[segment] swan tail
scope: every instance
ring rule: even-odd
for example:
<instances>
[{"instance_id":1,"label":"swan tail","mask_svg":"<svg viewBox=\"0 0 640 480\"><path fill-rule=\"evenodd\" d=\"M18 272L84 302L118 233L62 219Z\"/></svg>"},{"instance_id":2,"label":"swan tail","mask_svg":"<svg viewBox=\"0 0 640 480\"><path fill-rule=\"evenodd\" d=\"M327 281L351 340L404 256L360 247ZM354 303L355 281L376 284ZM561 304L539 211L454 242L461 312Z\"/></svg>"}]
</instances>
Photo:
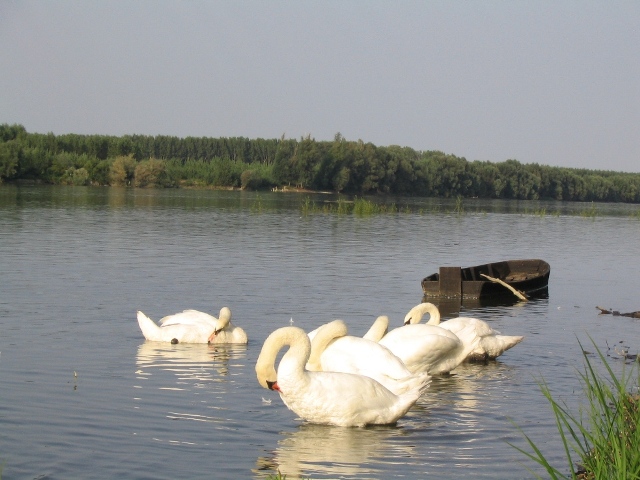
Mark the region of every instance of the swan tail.
<instances>
[{"instance_id":1,"label":"swan tail","mask_svg":"<svg viewBox=\"0 0 640 480\"><path fill-rule=\"evenodd\" d=\"M393 387L392 392L399 396L405 393L417 392L419 398L429 386L431 382L431 376L425 372L413 374L399 379L394 380L395 385Z\"/></svg>"},{"instance_id":2,"label":"swan tail","mask_svg":"<svg viewBox=\"0 0 640 480\"><path fill-rule=\"evenodd\" d=\"M414 375L417 377L421 377L422 383L414 388L404 393L398 394L398 400L399 416L402 416L407 413L410 408L416 403L431 383L431 376L426 373L421 373Z\"/></svg>"},{"instance_id":3,"label":"swan tail","mask_svg":"<svg viewBox=\"0 0 640 480\"><path fill-rule=\"evenodd\" d=\"M515 336L495 335L497 336L484 338L482 342L485 358L494 359L501 355L506 351L518 344L524 339L524 336Z\"/></svg>"},{"instance_id":4,"label":"swan tail","mask_svg":"<svg viewBox=\"0 0 640 480\"><path fill-rule=\"evenodd\" d=\"M142 312L138 310L137 317L138 323L144 337L148 340L156 340L159 334L159 327L147 316Z\"/></svg>"}]
</instances>

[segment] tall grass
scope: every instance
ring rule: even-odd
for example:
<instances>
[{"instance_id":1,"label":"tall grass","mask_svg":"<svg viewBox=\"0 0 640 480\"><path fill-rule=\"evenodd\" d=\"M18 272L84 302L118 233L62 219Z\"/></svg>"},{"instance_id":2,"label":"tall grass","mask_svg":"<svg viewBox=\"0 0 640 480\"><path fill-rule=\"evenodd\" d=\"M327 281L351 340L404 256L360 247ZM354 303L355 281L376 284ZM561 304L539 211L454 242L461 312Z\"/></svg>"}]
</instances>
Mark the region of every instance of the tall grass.
<instances>
[{"instance_id":1,"label":"tall grass","mask_svg":"<svg viewBox=\"0 0 640 480\"><path fill-rule=\"evenodd\" d=\"M463 198L463 197L459 195L456 197L456 201L455 206L453 212L457 215L463 215L465 214L465 210Z\"/></svg>"},{"instance_id":2,"label":"tall grass","mask_svg":"<svg viewBox=\"0 0 640 480\"><path fill-rule=\"evenodd\" d=\"M302 214L322 213L351 214L361 216L367 216L379 214L402 213L412 213L411 209L406 205L402 208L398 208L395 203L387 204L379 204L369 200L357 197L352 201L340 199L334 202L327 202L319 206L313 201L309 197L305 197L300 206Z\"/></svg>"},{"instance_id":3,"label":"tall grass","mask_svg":"<svg viewBox=\"0 0 640 480\"><path fill-rule=\"evenodd\" d=\"M640 396L637 392L638 384L638 363L634 362L629 372L625 367L620 375L616 375L604 355L596 348L597 354L603 363L606 376L602 376L594 367L586 352L584 353L585 363L584 372L580 374L587 404L581 408L578 414L572 412L565 403L555 400L547 384L541 381L541 390L551 406L563 446L570 475L574 479L599 479L616 480L640 478L640 430L637 425L640 420ZM539 447L520 429L532 450L529 452L515 446L515 448L545 469L551 479L566 479L568 474L549 462Z\"/></svg>"},{"instance_id":4,"label":"tall grass","mask_svg":"<svg viewBox=\"0 0 640 480\"><path fill-rule=\"evenodd\" d=\"M580 212L580 216L585 217L591 218L595 218L598 214L598 210L594 203L592 202L590 206L590 207L585 209Z\"/></svg>"}]
</instances>

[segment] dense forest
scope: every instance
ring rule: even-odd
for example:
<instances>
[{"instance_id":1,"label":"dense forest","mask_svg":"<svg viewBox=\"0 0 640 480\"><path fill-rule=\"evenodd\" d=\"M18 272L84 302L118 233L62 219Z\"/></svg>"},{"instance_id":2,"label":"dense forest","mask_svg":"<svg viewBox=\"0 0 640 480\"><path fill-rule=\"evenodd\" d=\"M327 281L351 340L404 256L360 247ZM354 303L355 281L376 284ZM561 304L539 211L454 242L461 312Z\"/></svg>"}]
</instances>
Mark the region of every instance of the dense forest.
<instances>
[{"instance_id":1,"label":"dense forest","mask_svg":"<svg viewBox=\"0 0 640 480\"><path fill-rule=\"evenodd\" d=\"M0 129L0 183L28 181L74 185L127 185L141 187L170 187L189 186L236 187L248 189L270 189L288 186L319 191L341 192L360 195L380 193L432 197L468 197L518 199L543 199L640 203L640 174L597 170L575 169L521 163L514 159L502 162L474 161L437 151L420 151L398 146L378 146L360 141L348 141L338 133L332 141L317 141L309 137L297 139L267 139L188 137L130 135L122 136L29 133L22 125L1 124Z\"/></svg>"}]
</instances>

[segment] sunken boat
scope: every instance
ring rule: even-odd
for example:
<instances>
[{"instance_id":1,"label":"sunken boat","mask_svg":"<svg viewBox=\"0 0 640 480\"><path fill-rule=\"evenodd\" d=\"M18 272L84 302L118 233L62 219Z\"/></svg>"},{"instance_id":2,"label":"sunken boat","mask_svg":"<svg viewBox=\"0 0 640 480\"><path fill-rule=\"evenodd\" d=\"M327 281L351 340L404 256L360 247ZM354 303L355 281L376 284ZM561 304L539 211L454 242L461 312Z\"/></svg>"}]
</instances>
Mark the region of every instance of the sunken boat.
<instances>
[{"instance_id":1,"label":"sunken boat","mask_svg":"<svg viewBox=\"0 0 640 480\"><path fill-rule=\"evenodd\" d=\"M440 297L445 298L470 298L485 299L505 297L511 297L518 292L527 298L546 296L548 292L548 284L550 273L550 266L546 261L539 259L522 259L501 261L468 267L461 267L441 266L439 271L424 278L421 282L424 298Z\"/></svg>"}]
</instances>

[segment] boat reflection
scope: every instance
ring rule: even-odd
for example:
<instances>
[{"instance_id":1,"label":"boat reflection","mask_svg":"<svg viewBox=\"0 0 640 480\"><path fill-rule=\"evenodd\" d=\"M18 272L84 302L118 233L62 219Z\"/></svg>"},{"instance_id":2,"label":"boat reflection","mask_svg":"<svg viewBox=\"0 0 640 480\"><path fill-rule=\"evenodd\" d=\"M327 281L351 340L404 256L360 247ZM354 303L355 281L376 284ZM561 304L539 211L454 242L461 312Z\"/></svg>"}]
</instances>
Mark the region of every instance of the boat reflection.
<instances>
[{"instance_id":1,"label":"boat reflection","mask_svg":"<svg viewBox=\"0 0 640 480\"><path fill-rule=\"evenodd\" d=\"M303 478L328 475L332 478L380 478L382 471L376 468L382 458L389 459L390 456L399 459L412 456L415 445L396 441L406 433L402 428L395 426L378 426L362 428L352 428L304 423L294 432L283 432L272 458L258 458L256 471L278 471L289 478Z\"/></svg>"},{"instance_id":2,"label":"boat reflection","mask_svg":"<svg viewBox=\"0 0 640 480\"><path fill-rule=\"evenodd\" d=\"M451 298L441 297L431 297L423 296L420 302L429 302L435 304L440 311L443 320L459 316L470 316L469 312L476 310L481 311L495 309L508 309L508 307L522 307L528 304L540 302L548 302L549 295L548 288L544 288L528 301L520 300L515 296L480 298L469 298L455 297Z\"/></svg>"}]
</instances>

